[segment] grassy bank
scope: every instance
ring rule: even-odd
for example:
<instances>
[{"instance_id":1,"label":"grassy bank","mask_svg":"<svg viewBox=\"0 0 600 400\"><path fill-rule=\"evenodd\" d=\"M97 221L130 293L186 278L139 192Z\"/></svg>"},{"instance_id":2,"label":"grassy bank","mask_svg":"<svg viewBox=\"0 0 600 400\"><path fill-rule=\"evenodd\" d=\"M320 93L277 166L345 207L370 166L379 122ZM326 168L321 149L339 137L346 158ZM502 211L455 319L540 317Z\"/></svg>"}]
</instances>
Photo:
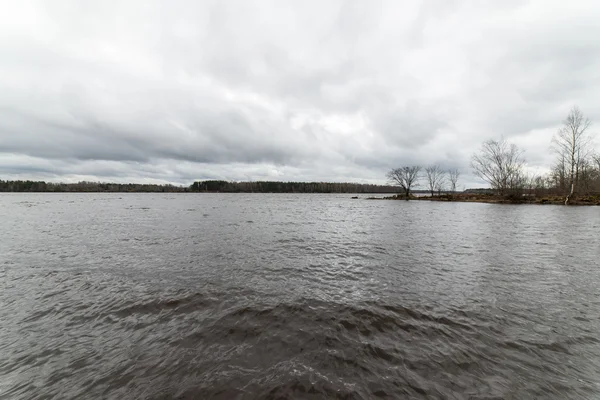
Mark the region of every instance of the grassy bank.
<instances>
[{"instance_id":1,"label":"grassy bank","mask_svg":"<svg viewBox=\"0 0 600 400\"><path fill-rule=\"evenodd\" d=\"M490 203L503 204L550 204L563 205L565 200L564 196L547 195L541 196L501 196L490 194L464 193L457 193L455 194L447 194L436 196L421 196L423 197L410 196L410 200L419 201L443 201L466 202ZM584 195L576 196L569 201L569 205L600 205L600 193L593 195ZM406 197L402 195L396 195L394 196L380 198L378 199L393 200L406 200Z\"/></svg>"}]
</instances>

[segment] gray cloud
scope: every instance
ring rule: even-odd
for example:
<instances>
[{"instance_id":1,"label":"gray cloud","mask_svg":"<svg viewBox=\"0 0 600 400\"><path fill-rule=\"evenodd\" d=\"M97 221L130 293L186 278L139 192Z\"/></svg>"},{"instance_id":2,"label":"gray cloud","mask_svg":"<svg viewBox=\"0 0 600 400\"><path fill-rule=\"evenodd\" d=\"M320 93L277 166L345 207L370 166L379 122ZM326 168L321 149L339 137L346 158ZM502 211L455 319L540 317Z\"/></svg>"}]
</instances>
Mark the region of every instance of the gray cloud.
<instances>
[{"instance_id":1,"label":"gray cloud","mask_svg":"<svg viewBox=\"0 0 600 400\"><path fill-rule=\"evenodd\" d=\"M166 1L85 2L59 0L3 3L0 7L0 177L60 180L90 179L169 182L187 184L196 179L263 179L383 182L386 170L397 165L438 163L446 168L461 168L466 186L482 184L469 174L469 158L484 139L503 136L522 146L531 168L542 170L553 161L549 148L552 135L572 105L577 104L593 119L600 119L598 91L600 59L599 25L600 7L592 0L576 2L566 9L559 1L426 1L418 2L308 1L222 2Z\"/></svg>"}]
</instances>

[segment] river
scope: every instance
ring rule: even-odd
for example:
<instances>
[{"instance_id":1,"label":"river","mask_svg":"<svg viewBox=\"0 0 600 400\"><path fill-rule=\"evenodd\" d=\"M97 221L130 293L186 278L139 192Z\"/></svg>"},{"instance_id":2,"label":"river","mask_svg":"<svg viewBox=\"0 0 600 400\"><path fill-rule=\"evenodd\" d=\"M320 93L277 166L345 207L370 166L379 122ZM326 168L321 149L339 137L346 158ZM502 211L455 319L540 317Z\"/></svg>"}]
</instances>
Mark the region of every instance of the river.
<instances>
[{"instance_id":1,"label":"river","mask_svg":"<svg viewBox=\"0 0 600 400\"><path fill-rule=\"evenodd\" d=\"M447 399L599 398L600 394L600 208L352 199L350 195L272 194L1 194L0 208L0 399L142 399L408 398Z\"/></svg>"}]
</instances>

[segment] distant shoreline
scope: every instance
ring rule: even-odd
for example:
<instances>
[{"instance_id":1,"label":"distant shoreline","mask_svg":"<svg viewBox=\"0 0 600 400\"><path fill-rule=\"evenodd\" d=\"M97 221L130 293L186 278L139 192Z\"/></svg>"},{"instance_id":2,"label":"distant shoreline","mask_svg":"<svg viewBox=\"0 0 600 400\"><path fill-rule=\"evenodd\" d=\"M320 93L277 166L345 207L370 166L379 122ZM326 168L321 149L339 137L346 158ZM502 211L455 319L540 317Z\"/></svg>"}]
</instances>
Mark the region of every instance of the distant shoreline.
<instances>
[{"instance_id":1,"label":"distant shoreline","mask_svg":"<svg viewBox=\"0 0 600 400\"><path fill-rule=\"evenodd\" d=\"M233 182L218 180L197 181L188 186L178 186L170 184L124 183L98 182L59 183L40 181L6 181L0 180L0 192L64 192L121 193L265 193L311 193L366 194L383 194L392 195L398 192L397 187L390 185L382 185L362 183L340 182L294 182L272 181L245 181Z\"/></svg>"},{"instance_id":2,"label":"distant shoreline","mask_svg":"<svg viewBox=\"0 0 600 400\"><path fill-rule=\"evenodd\" d=\"M381 200L406 201L405 197L401 195L374 197L377 195L382 195L386 193L374 192L364 192L360 193L344 192L227 192L205 191L204 192L182 191L161 192L157 191L2 191L0 195L5 193L34 194L137 194L187 194L191 195L212 194L287 194L309 195L311 194L328 195L352 195L350 199L367 200ZM516 205L520 204L543 205L564 205L565 196L547 196L533 197L524 196L521 198L508 198L499 196L468 193L457 193L452 195L428 196L410 196L409 201L453 202L474 203L501 204L511 204ZM582 206L600 206L600 194L594 195L586 195L573 198L569 201L569 205Z\"/></svg>"},{"instance_id":3,"label":"distant shoreline","mask_svg":"<svg viewBox=\"0 0 600 400\"><path fill-rule=\"evenodd\" d=\"M449 202L466 202L477 203L500 204L523 204L546 205L564 205L565 196L540 196L504 197L496 195L477 194L469 193L456 193L458 194L434 196L410 196L409 201L426 201ZM574 197L569 201L569 205L575 205L600 206L600 193L593 195L583 195ZM382 197L373 197L365 198L368 200L397 200L406 201L406 197L399 195L394 196Z\"/></svg>"}]
</instances>

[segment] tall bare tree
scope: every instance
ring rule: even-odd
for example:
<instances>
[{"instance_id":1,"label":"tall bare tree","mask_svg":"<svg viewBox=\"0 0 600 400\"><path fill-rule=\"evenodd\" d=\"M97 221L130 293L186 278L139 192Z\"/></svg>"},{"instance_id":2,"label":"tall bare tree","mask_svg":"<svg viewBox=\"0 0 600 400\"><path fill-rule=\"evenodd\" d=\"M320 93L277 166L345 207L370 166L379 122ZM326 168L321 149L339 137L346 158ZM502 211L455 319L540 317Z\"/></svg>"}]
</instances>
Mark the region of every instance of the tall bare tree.
<instances>
[{"instance_id":1,"label":"tall bare tree","mask_svg":"<svg viewBox=\"0 0 600 400\"><path fill-rule=\"evenodd\" d=\"M441 192L443 186L443 182L445 177L445 172L437 165L430 165L425 170L428 187L433 198L435 191Z\"/></svg>"},{"instance_id":2,"label":"tall bare tree","mask_svg":"<svg viewBox=\"0 0 600 400\"><path fill-rule=\"evenodd\" d=\"M559 156L551 170L551 175L553 182L555 188L561 191L565 191L567 187L568 183L568 174L567 169L568 171L565 155L559 155Z\"/></svg>"},{"instance_id":3,"label":"tall bare tree","mask_svg":"<svg viewBox=\"0 0 600 400\"><path fill-rule=\"evenodd\" d=\"M594 169L594 176L595 180L593 186L593 190L594 190L599 193L600 189L600 153L597 153L591 156L595 164Z\"/></svg>"},{"instance_id":4,"label":"tall bare tree","mask_svg":"<svg viewBox=\"0 0 600 400\"><path fill-rule=\"evenodd\" d=\"M452 169L451 169L447 172L450 185L450 190L451 192L455 192L457 187L457 183L460 176L460 171L456 168Z\"/></svg>"},{"instance_id":5,"label":"tall bare tree","mask_svg":"<svg viewBox=\"0 0 600 400\"><path fill-rule=\"evenodd\" d=\"M586 159L590 154L591 148L591 137L586 133L592 121L585 117L578 107L574 106L568 114L561 127L552 139L553 147L559 158L565 162L567 168L568 188L569 192L564 203L567 204L575 192L579 179L583 164Z\"/></svg>"},{"instance_id":6,"label":"tall bare tree","mask_svg":"<svg viewBox=\"0 0 600 400\"><path fill-rule=\"evenodd\" d=\"M476 175L485 180L494 189L501 195L507 194L508 191L520 188L523 182L523 172L524 160L522 157L522 151L514 144L510 144L503 138L499 140L489 140L483 143L480 152L472 155L471 165Z\"/></svg>"},{"instance_id":7,"label":"tall bare tree","mask_svg":"<svg viewBox=\"0 0 600 400\"><path fill-rule=\"evenodd\" d=\"M596 164L596 167L599 171L600 169L600 153L598 154L596 154L592 155L592 158Z\"/></svg>"},{"instance_id":8,"label":"tall bare tree","mask_svg":"<svg viewBox=\"0 0 600 400\"><path fill-rule=\"evenodd\" d=\"M410 192L411 188L418 186L419 175L421 168L420 166L406 166L404 167L396 168L389 171L386 176L392 184L399 186L404 190L405 194L406 200L409 200Z\"/></svg>"}]
</instances>

